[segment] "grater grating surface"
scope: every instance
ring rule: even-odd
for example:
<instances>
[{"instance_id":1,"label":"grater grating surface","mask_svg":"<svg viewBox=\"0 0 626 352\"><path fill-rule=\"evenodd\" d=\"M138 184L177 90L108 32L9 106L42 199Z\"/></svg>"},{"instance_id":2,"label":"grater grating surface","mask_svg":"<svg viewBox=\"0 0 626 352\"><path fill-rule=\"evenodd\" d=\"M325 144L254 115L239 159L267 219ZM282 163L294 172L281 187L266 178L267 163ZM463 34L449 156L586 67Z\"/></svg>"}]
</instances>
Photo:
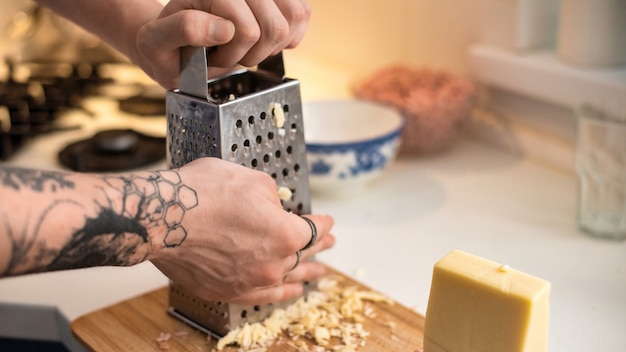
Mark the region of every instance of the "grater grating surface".
<instances>
[{"instance_id":1,"label":"grater grating surface","mask_svg":"<svg viewBox=\"0 0 626 352\"><path fill-rule=\"evenodd\" d=\"M292 191L291 199L282 201L284 209L299 214L309 214L311 210L299 80L285 78L281 53L259 65L257 71L241 70L226 76L207 81L206 48L189 48L188 56L182 60L181 89L166 93L167 121L167 155L169 166L175 168L201 157L216 157L268 173L274 178L278 187L286 187ZM276 307L285 305L291 302L252 307L226 303L206 301L195 296L183 287L172 282L169 289L170 313L195 327L217 336L222 336L246 322L252 323L267 318ZM275 124L275 116L281 108L284 113L284 125ZM309 283L305 288L305 293L316 288L315 283Z\"/></svg>"}]
</instances>

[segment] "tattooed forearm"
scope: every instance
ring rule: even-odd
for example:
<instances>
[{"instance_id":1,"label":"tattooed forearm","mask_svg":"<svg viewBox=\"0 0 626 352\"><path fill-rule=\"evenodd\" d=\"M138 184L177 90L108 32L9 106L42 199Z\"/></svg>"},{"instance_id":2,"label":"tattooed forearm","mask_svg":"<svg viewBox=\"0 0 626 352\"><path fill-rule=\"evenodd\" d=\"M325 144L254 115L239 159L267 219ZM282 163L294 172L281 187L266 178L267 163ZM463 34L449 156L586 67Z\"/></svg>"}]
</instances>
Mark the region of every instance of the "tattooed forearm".
<instances>
[{"instance_id":1,"label":"tattooed forearm","mask_svg":"<svg viewBox=\"0 0 626 352\"><path fill-rule=\"evenodd\" d=\"M0 240L3 235L10 244L9 259L3 271L0 262L0 275L14 275L28 272L47 271L107 265L120 266L132 265L145 260L149 254L152 246L150 232L155 231L163 234L163 247L181 246L188 234L182 223L186 213L198 205L197 192L183 183L176 171L148 172L124 175L83 175L0 168L0 195L11 194L17 202L20 194L25 194L43 206L34 206L32 211L23 211L17 220L7 215L5 200L0 206Z\"/></svg>"},{"instance_id":2,"label":"tattooed forearm","mask_svg":"<svg viewBox=\"0 0 626 352\"><path fill-rule=\"evenodd\" d=\"M197 195L194 190L182 184L177 172L169 171L167 172L154 172L149 177L132 175L128 176L106 176L102 178L108 187L104 187L102 191L107 195L105 204L98 204L99 211L97 217L87 219L85 226L75 233L54 262L49 266L49 270L63 269L69 266L130 265L143 261L148 253L141 251L142 244L149 242L148 228L164 227L166 232L163 245L169 247L179 246L187 236L186 229L181 225L185 212L197 206ZM113 198L121 200L119 208L114 205ZM89 257L83 253L92 253Z\"/></svg>"},{"instance_id":3,"label":"tattooed forearm","mask_svg":"<svg viewBox=\"0 0 626 352\"><path fill-rule=\"evenodd\" d=\"M12 188L18 192L22 187L26 187L34 191L44 191L48 186L53 193L58 188L74 188L74 183L67 180L68 174L58 172L23 169L19 168L0 167L0 181L3 186Z\"/></svg>"}]
</instances>

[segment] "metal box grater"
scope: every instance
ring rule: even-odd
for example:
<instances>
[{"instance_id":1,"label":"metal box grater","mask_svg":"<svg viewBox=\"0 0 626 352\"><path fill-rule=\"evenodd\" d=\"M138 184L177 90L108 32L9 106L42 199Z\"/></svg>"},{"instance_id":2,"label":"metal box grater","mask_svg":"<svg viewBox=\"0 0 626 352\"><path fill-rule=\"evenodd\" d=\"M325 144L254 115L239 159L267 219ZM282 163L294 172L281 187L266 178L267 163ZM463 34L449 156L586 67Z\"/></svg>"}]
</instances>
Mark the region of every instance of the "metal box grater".
<instances>
[{"instance_id":1,"label":"metal box grater","mask_svg":"<svg viewBox=\"0 0 626 352\"><path fill-rule=\"evenodd\" d=\"M207 80L207 48L186 48L181 57L180 89L167 92L166 100L167 120L167 158L170 167L177 168L200 157L217 157L268 173L274 178L278 187L286 187L292 191L292 199L281 201L285 210L300 214L309 214L311 210L303 127L302 108L299 81L285 77L282 54L269 58L258 66L256 70L241 70L220 78ZM254 322L264 319L278 306L283 306L291 302L254 307L206 301L195 296L183 287L172 282L169 289L169 312L187 323L215 336L222 336L246 322ZM273 119L276 103L284 112L285 119L283 127L278 126ZM315 283L308 283L304 292L317 288Z\"/></svg>"}]
</instances>

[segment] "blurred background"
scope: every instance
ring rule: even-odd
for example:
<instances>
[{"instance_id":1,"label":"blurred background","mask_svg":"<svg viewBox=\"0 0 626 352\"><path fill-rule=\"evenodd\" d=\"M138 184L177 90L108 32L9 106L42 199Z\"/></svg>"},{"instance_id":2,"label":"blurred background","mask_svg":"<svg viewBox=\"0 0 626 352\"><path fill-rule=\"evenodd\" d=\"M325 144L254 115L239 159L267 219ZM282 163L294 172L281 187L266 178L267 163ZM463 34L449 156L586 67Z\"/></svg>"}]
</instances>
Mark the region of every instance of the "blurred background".
<instances>
[{"instance_id":1,"label":"blurred background","mask_svg":"<svg viewBox=\"0 0 626 352\"><path fill-rule=\"evenodd\" d=\"M474 0L462 1L444 0L336 1L310 0L313 14L307 36L299 47L286 53L287 75L301 79L304 99L354 95L354 90L365 80L375 80L382 69L394 65L433 70L471 80L478 88L477 106L463 132L476 135L515 153L532 156L561 168L571 169L574 138L573 107L590 102L611 108L619 103L626 93L626 0ZM97 71L103 63L124 63L125 59L94 37L27 0L17 0L2 5L0 17L0 54L5 60L0 66L0 81L8 81L9 71L19 76L19 64L40 61L71 64L82 78L111 79L111 75L149 85L141 72L130 72L119 68Z\"/></svg>"},{"instance_id":2,"label":"blurred background","mask_svg":"<svg viewBox=\"0 0 626 352\"><path fill-rule=\"evenodd\" d=\"M341 89L373 75L383 67L400 63L414 67L427 67L443 70L472 80L479 88L479 102L466 131L518 154L529 156L563 169L572 171L575 121L572 109L582 103L594 103L610 109L617 109L626 92L626 0L472 0L465 1L443 0L337 1L311 0L313 15L309 31L303 43L294 53L327 65L323 66L344 80ZM343 93L350 94L350 87Z\"/></svg>"},{"instance_id":3,"label":"blurred background","mask_svg":"<svg viewBox=\"0 0 626 352\"><path fill-rule=\"evenodd\" d=\"M626 122L626 0L310 0L312 16L307 35L298 48L284 52L287 76L300 80L303 101L359 97L395 105L408 119L403 135L403 158L390 168L386 178L361 193L338 199L315 198L315 209L336 216L336 230L342 237L334 251L321 257L325 262L386 292L421 313L425 312L432 264L453 248L464 249L542 276L554 283L550 351L624 351L624 337L624 244L594 241L580 233L576 223L577 180L575 167L577 108L588 103ZM12 0L0 4L0 161L15 166L92 171L92 167L164 168L165 92L123 57L91 35L28 0ZM165 284L164 277L145 265L138 276L131 271L100 271L101 276L78 272L2 281L0 292L8 324L0 324L0 333L21 337L58 340L56 329L32 329L33 322L15 302L59 305L64 318L52 318L70 336L68 322L85 313ZM615 187L620 189L620 219L626 216L623 145L615 142L611 156L618 155ZM28 329L20 329L14 318L19 316ZM624 236L624 220L620 220L620 236ZM372 252L385 258L372 260Z\"/></svg>"}]
</instances>

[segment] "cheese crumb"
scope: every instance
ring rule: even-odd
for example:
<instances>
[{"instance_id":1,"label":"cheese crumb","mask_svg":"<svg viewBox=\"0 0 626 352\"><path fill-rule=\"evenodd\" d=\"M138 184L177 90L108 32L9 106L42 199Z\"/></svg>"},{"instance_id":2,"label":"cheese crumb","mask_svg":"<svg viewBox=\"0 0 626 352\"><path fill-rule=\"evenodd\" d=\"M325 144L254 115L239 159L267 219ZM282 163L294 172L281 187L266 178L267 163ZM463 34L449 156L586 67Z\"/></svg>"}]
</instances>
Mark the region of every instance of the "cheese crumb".
<instances>
[{"instance_id":1,"label":"cheese crumb","mask_svg":"<svg viewBox=\"0 0 626 352\"><path fill-rule=\"evenodd\" d=\"M171 333L161 332L159 336L155 340L158 342L165 342L170 340L171 336Z\"/></svg>"},{"instance_id":2,"label":"cheese crumb","mask_svg":"<svg viewBox=\"0 0 626 352\"><path fill-rule=\"evenodd\" d=\"M366 273L366 270L363 268L359 268L355 270L354 275L357 278L361 278L365 277Z\"/></svg>"},{"instance_id":3,"label":"cheese crumb","mask_svg":"<svg viewBox=\"0 0 626 352\"><path fill-rule=\"evenodd\" d=\"M270 109L272 112L274 124L279 128L283 128L285 121L285 116L284 111L282 107L279 103L273 103Z\"/></svg>"},{"instance_id":4,"label":"cheese crumb","mask_svg":"<svg viewBox=\"0 0 626 352\"><path fill-rule=\"evenodd\" d=\"M286 201L290 200L293 194L291 190L288 188L281 186L282 187L278 187L278 195L280 200Z\"/></svg>"}]
</instances>

